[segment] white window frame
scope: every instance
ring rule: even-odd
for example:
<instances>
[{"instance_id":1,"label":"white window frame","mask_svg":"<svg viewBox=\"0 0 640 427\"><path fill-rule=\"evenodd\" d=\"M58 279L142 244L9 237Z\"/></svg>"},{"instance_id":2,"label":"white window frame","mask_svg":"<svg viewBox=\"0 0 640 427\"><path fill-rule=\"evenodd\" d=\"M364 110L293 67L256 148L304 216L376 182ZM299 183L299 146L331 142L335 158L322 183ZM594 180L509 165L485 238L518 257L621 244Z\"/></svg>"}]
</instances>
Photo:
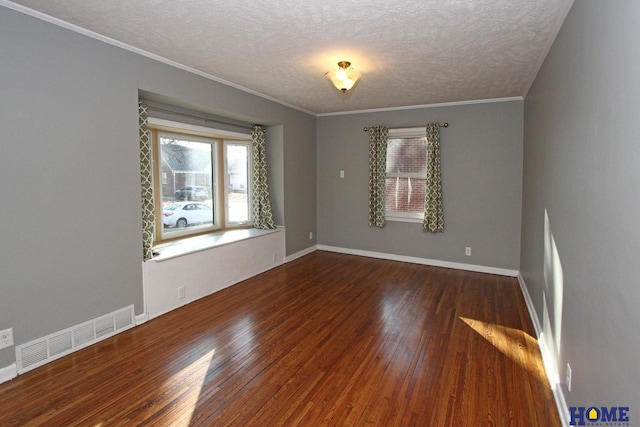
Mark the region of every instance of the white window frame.
<instances>
[{"instance_id":1,"label":"white window frame","mask_svg":"<svg viewBox=\"0 0 640 427\"><path fill-rule=\"evenodd\" d=\"M426 138L426 127L413 127L411 128L399 128L389 129L388 134L388 142L393 139L422 138ZM391 221L422 223L424 219L424 212L408 212L389 210L385 210L385 219ZM422 179L426 179L426 172L424 176L416 173L410 174L386 173L386 178L403 177ZM425 169L427 159L425 157Z\"/></svg>"},{"instance_id":2,"label":"white window frame","mask_svg":"<svg viewBox=\"0 0 640 427\"><path fill-rule=\"evenodd\" d=\"M248 158L247 165L247 172L248 176L246 192L248 204L248 221L230 221L229 205L225 203L225 228L231 228L245 226L253 226L253 221L252 212L253 210L251 205L253 188L252 183L253 161L252 150L252 142L248 141L230 140L227 139L223 140L224 184L224 200L229 201L229 190L231 186L229 170L227 162L228 160L227 151L228 145L243 145L247 147Z\"/></svg>"}]
</instances>

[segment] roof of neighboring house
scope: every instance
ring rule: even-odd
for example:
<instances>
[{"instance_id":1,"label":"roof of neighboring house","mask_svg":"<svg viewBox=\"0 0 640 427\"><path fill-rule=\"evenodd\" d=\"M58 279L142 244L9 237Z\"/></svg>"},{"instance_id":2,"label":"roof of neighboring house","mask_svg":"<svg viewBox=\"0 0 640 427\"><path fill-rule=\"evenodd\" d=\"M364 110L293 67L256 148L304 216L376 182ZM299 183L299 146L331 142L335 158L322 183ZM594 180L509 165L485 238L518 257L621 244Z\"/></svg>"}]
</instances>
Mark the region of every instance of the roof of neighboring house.
<instances>
[{"instance_id":1,"label":"roof of neighboring house","mask_svg":"<svg viewBox=\"0 0 640 427\"><path fill-rule=\"evenodd\" d=\"M204 155L202 151L176 144L166 144L161 146L163 154L162 157L163 161L175 172L207 172L211 170L211 158Z\"/></svg>"}]
</instances>

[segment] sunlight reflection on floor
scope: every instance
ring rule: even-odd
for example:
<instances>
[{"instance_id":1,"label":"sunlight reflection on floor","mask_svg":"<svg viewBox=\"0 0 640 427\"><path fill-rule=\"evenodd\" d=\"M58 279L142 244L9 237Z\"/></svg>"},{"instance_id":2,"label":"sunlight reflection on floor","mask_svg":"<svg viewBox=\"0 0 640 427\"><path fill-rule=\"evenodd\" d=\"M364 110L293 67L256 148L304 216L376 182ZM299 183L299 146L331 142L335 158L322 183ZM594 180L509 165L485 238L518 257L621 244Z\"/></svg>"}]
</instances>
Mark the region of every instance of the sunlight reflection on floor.
<instances>
[{"instance_id":1,"label":"sunlight reflection on floor","mask_svg":"<svg viewBox=\"0 0 640 427\"><path fill-rule=\"evenodd\" d=\"M521 330L485 322L475 319L460 317L460 319L499 351L521 367L526 370L535 375L540 382L544 384L547 382L547 377L539 363L531 361L541 358L538 354L532 353L532 348L537 348L537 343L536 339L527 333Z\"/></svg>"},{"instance_id":2,"label":"sunlight reflection on floor","mask_svg":"<svg viewBox=\"0 0 640 427\"><path fill-rule=\"evenodd\" d=\"M184 400L179 404L183 407L179 410L174 410L175 418L167 417L166 419L171 426L190 425L190 421L196 409L204 381L216 350L214 348L194 362L186 366L170 378L163 384L162 389L174 389L181 387L186 389L183 394Z\"/></svg>"}]
</instances>

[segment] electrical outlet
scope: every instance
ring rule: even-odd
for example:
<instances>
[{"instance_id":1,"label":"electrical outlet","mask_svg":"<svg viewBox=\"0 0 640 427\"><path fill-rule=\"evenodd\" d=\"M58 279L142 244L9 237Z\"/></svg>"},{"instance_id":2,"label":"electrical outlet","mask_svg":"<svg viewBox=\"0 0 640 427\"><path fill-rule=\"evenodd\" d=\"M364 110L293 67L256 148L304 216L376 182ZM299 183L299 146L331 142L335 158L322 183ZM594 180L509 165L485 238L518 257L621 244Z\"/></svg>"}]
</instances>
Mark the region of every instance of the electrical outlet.
<instances>
[{"instance_id":1,"label":"electrical outlet","mask_svg":"<svg viewBox=\"0 0 640 427\"><path fill-rule=\"evenodd\" d=\"M568 391L571 391L572 371L569 362L567 362L566 375L565 381Z\"/></svg>"},{"instance_id":2,"label":"electrical outlet","mask_svg":"<svg viewBox=\"0 0 640 427\"><path fill-rule=\"evenodd\" d=\"M186 287L182 286L178 288L179 299L184 299L186 294L185 293L185 288Z\"/></svg>"},{"instance_id":3,"label":"electrical outlet","mask_svg":"<svg viewBox=\"0 0 640 427\"><path fill-rule=\"evenodd\" d=\"M13 333L12 328L11 328L1 331L0 332L0 349L2 349L14 345L13 338Z\"/></svg>"},{"instance_id":4,"label":"electrical outlet","mask_svg":"<svg viewBox=\"0 0 640 427\"><path fill-rule=\"evenodd\" d=\"M471 256L471 247L466 247L465 251L465 255L467 256Z\"/></svg>"},{"instance_id":5,"label":"electrical outlet","mask_svg":"<svg viewBox=\"0 0 640 427\"><path fill-rule=\"evenodd\" d=\"M310 232L309 235L309 239L312 240L313 240L313 232Z\"/></svg>"}]
</instances>

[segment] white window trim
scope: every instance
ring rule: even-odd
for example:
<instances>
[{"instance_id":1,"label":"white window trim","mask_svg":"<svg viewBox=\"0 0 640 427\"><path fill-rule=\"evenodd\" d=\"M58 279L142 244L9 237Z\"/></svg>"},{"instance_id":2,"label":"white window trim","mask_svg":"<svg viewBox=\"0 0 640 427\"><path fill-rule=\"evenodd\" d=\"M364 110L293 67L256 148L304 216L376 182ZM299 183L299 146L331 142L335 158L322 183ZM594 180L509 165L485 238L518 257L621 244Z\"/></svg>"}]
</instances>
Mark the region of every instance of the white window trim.
<instances>
[{"instance_id":1,"label":"white window trim","mask_svg":"<svg viewBox=\"0 0 640 427\"><path fill-rule=\"evenodd\" d=\"M243 145L247 145L249 154L247 166L248 170L247 197L250 198L253 190L252 180L253 162L253 149L251 141L223 140L224 170L228 172L227 155L227 148L228 144ZM226 203L225 224L225 228L231 228L243 226L253 226L252 209L250 208L251 200L248 199L249 204L248 221L237 221L233 222L228 220L229 216L229 205ZM229 199L229 187L230 189L229 175L225 172L224 181L224 199L228 201Z\"/></svg>"},{"instance_id":2,"label":"white window trim","mask_svg":"<svg viewBox=\"0 0 640 427\"><path fill-rule=\"evenodd\" d=\"M249 132L243 133L221 130L213 128L172 121L168 120L149 117L148 122L149 125L153 125L157 127L172 128L176 130L190 131L192 132L205 133L210 135L214 138L225 139L225 138L230 139L234 138L243 139L251 139L251 135Z\"/></svg>"},{"instance_id":3,"label":"white window trim","mask_svg":"<svg viewBox=\"0 0 640 427\"><path fill-rule=\"evenodd\" d=\"M388 134L388 139L416 138L426 137L426 126L424 127L400 128L389 129Z\"/></svg>"},{"instance_id":4,"label":"white window trim","mask_svg":"<svg viewBox=\"0 0 640 427\"><path fill-rule=\"evenodd\" d=\"M422 219L423 214L416 213L415 215L420 215L420 217L405 217L400 215L405 214L409 214L411 213L397 212L390 212L387 214L385 214L385 221L400 222L419 223L423 223L423 217Z\"/></svg>"},{"instance_id":5,"label":"white window trim","mask_svg":"<svg viewBox=\"0 0 640 427\"><path fill-rule=\"evenodd\" d=\"M385 210L385 220L389 221L418 223L422 223L424 219L424 212L404 212L388 210ZM424 127L398 128L389 129L388 134L388 139L421 138L426 137L426 126ZM386 177L408 177L422 179L425 177L418 174L407 174L387 173Z\"/></svg>"}]
</instances>

